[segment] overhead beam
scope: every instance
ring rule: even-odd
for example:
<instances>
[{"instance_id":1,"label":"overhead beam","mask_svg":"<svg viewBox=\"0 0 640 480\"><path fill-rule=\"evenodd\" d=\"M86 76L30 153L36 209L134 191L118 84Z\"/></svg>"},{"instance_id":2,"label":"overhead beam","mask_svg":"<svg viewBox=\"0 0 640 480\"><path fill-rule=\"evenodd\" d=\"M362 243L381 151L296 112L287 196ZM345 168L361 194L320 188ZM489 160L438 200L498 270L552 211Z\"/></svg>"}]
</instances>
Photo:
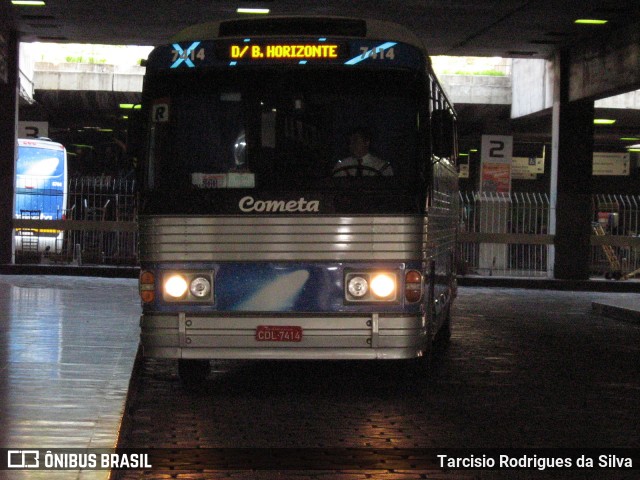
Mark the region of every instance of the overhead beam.
<instances>
[{"instance_id":1,"label":"overhead beam","mask_svg":"<svg viewBox=\"0 0 640 480\"><path fill-rule=\"evenodd\" d=\"M634 91L640 89L640 23L629 27L620 29L605 37L595 38L589 43L577 45L567 49L569 82L568 101L593 101ZM552 108L552 94L557 57L546 60L536 59L514 59L512 67L512 100L511 118L519 118ZM604 108L603 105L595 106Z\"/></svg>"},{"instance_id":2,"label":"overhead beam","mask_svg":"<svg viewBox=\"0 0 640 480\"><path fill-rule=\"evenodd\" d=\"M569 101L584 100L595 100L635 90L640 88L640 22L614 31L606 37L596 38L588 44L583 44L571 48L569 72L570 76Z\"/></svg>"}]
</instances>

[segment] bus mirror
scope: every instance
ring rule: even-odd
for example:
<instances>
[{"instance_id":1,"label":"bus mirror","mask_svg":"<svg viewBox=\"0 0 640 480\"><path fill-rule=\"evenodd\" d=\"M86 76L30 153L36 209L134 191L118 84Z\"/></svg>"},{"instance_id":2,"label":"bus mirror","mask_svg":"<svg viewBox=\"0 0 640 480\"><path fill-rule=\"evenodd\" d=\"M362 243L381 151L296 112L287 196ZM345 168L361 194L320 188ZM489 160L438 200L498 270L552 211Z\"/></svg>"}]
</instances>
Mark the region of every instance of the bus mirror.
<instances>
[{"instance_id":1,"label":"bus mirror","mask_svg":"<svg viewBox=\"0 0 640 480\"><path fill-rule=\"evenodd\" d=\"M454 153L454 117L450 110L446 109L440 109L432 112L431 121L432 129L432 153L438 157L451 157Z\"/></svg>"}]
</instances>

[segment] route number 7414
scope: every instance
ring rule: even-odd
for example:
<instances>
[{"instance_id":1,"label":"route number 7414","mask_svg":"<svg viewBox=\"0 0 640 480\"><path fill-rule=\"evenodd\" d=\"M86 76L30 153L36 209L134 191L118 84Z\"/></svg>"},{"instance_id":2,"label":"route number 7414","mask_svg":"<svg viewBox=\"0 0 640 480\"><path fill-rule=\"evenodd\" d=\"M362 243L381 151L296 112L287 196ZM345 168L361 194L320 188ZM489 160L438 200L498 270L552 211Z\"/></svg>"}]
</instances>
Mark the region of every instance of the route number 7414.
<instances>
[{"instance_id":1,"label":"route number 7414","mask_svg":"<svg viewBox=\"0 0 640 480\"><path fill-rule=\"evenodd\" d=\"M377 47L370 50L367 46L360 47L362 59L370 58L374 60L395 60L395 55L394 48L381 48Z\"/></svg>"}]
</instances>

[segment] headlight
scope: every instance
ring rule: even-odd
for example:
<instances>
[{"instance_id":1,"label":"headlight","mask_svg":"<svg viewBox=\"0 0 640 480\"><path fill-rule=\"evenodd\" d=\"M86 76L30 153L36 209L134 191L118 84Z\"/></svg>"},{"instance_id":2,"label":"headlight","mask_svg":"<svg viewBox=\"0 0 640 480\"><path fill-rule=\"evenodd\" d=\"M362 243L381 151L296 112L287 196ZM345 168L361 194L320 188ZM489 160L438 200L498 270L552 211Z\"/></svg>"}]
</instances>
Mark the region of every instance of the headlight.
<instances>
[{"instance_id":1,"label":"headlight","mask_svg":"<svg viewBox=\"0 0 640 480\"><path fill-rule=\"evenodd\" d=\"M190 285L189 290L192 295L197 298L204 298L208 297L211 291L211 283L207 278L203 277L197 277L192 280Z\"/></svg>"},{"instance_id":2,"label":"headlight","mask_svg":"<svg viewBox=\"0 0 640 480\"><path fill-rule=\"evenodd\" d=\"M213 280L215 276L213 272L168 272L164 274L163 287L163 299L167 302L209 302L213 300L214 285Z\"/></svg>"},{"instance_id":3,"label":"headlight","mask_svg":"<svg viewBox=\"0 0 640 480\"><path fill-rule=\"evenodd\" d=\"M176 299L183 297L187 291L188 285L186 280L183 276L179 275L173 275L166 280L164 286L164 290L167 295Z\"/></svg>"},{"instance_id":4,"label":"headlight","mask_svg":"<svg viewBox=\"0 0 640 480\"><path fill-rule=\"evenodd\" d=\"M345 300L349 302L393 302L398 300L397 289L399 272L395 271L365 271L363 272L345 272Z\"/></svg>"},{"instance_id":5,"label":"headlight","mask_svg":"<svg viewBox=\"0 0 640 480\"><path fill-rule=\"evenodd\" d=\"M373 276L371 283L371 288L372 292L375 296L380 298L385 299L389 297L395 297L396 283L395 276L385 273L381 273Z\"/></svg>"},{"instance_id":6,"label":"headlight","mask_svg":"<svg viewBox=\"0 0 640 480\"><path fill-rule=\"evenodd\" d=\"M366 279L360 276L356 276L349 279L347 287L349 294L356 298L361 298L365 296L369 291L369 287L368 283Z\"/></svg>"}]
</instances>

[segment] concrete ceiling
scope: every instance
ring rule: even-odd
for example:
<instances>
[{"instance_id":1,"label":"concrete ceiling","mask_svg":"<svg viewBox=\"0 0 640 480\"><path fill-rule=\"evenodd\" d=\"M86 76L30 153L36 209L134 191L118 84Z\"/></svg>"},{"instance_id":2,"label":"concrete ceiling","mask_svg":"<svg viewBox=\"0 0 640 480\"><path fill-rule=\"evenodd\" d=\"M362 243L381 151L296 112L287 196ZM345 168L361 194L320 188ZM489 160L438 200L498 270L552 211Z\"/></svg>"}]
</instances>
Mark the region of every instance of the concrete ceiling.
<instances>
[{"instance_id":1,"label":"concrete ceiling","mask_svg":"<svg viewBox=\"0 0 640 480\"><path fill-rule=\"evenodd\" d=\"M2 0L7 18L21 34L23 41L43 41L85 43L151 45L165 42L170 35L190 25L206 21L238 17L236 7L267 7L273 15L332 15L376 18L406 25L421 37L432 55L495 56L540 58L549 56L554 49L583 41L640 20L640 2L636 0L491 0L327 0L319 1L277 0L250 1L244 0L109 0L46 0L46 5L41 7L12 6L9 0ZM576 18L596 18L609 20L604 27L574 25Z\"/></svg>"},{"instance_id":2,"label":"concrete ceiling","mask_svg":"<svg viewBox=\"0 0 640 480\"><path fill-rule=\"evenodd\" d=\"M475 0L326 0L320 1L278 0L249 1L245 0L109 0L47 0L44 7L13 7L8 0L0 0L0 21L4 18L20 32L22 41L143 45L166 43L168 37L188 26L207 21L243 17L235 12L238 7L263 7L271 9L271 15L331 15L376 18L406 25L421 37L432 55L521 57L526 58L547 58L557 49L587 42L599 36L606 37L613 31L632 24L640 24L640 0L497 0L493 1ZM457 105L464 128L460 134L474 137L490 122L510 123L508 106ZM547 138L550 133L550 118L547 112L540 116L511 123L510 127L526 136ZM608 141L616 139L622 134L640 134L640 111L628 112L628 120L614 129L596 135ZM68 101L60 102L41 95L40 102L55 118L57 109L70 107ZM99 106L73 109L79 118L106 114ZM605 26L576 25L574 21L579 18L593 18L609 20Z\"/></svg>"}]
</instances>

